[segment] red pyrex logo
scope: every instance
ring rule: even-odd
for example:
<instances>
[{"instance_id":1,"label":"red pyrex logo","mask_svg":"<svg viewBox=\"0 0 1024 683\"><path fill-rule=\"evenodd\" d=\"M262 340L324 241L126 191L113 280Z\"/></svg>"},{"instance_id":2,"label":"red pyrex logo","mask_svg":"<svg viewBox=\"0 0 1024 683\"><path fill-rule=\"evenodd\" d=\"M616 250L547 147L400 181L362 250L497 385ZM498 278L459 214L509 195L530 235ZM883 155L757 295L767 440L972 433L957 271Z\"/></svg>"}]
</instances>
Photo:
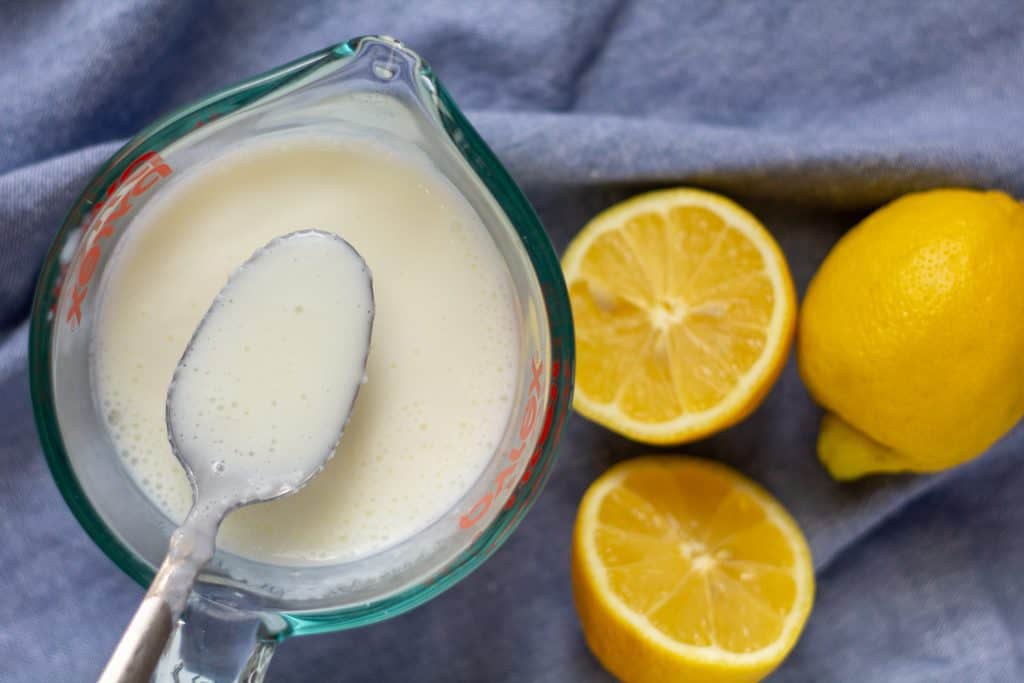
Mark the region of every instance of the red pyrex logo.
<instances>
[{"instance_id":1,"label":"red pyrex logo","mask_svg":"<svg viewBox=\"0 0 1024 683\"><path fill-rule=\"evenodd\" d=\"M517 446L509 452L507 459L510 463L507 467L498 472L489 491L474 503L466 513L460 517L459 528L468 529L483 518L496 498L507 488L515 483L511 478L525 449L537 421L541 391L541 379L543 375L543 363L535 358L531 364L531 381L526 405L517 435ZM524 478L529 476L532 465L531 462L524 473Z\"/></svg>"},{"instance_id":2,"label":"red pyrex logo","mask_svg":"<svg viewBox=\"0 0 1024 683\"><path fill-rule=\"evenodd\" d=\"M94 206L85 222L89 227L85 230L82 249L85 250L80 262L65 320L73 330L82 322L81 306L87 294L102 252L103 238L111 236L119 220L132 209L133 199L146 193L163 178L171 175L172 169L157 152L150 151L142 155L130 164L121 175L107 189L103 198Z\"/></svg>"}]
</instances>

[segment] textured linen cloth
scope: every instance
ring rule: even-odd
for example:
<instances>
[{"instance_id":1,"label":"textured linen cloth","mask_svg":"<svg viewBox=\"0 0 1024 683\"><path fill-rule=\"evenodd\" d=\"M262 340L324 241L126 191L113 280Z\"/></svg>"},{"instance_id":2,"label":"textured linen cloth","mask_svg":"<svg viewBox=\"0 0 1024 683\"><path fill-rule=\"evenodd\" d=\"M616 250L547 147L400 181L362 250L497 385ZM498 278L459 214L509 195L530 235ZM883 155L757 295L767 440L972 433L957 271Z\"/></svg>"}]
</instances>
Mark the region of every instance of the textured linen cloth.
<instances>
[{"instance_id":1,"label":"textured linen cloth","mask_svg":"<svg viewBox=\"0 0 1024 683\"><path fill-rule=\"evenodd\" d=\"M732 195L756 213L781 242L801 292L832 243L872 207L905 191L951 184L1001 188L1024 197L1024 8L1016 1L934 0L927 2L666 2L610 0L485 2L241 2L80 0L64 2L0 2L0 588L0 682L94 681L142 594L90 541L69 513L49 476L33 428L26 375L26 324L31 292L45 249L77 192L119 144L161 114L249 75L356 35L381 32L398 37L426 58L535 204L559 251L593 213L633 193L670 184L695 184ZM816 606L800 644L771 681L1004 683L1024 680L1024 508L1019 504L1024 485L1024 429L1018 427L980 460L938 477L882 477L851 485L834 484L815 461L814 443L819 416L791 363L762 407L741 426L681 450L731 463L773 491L802 524L812 546L819 583ZM614 462L649 450L573 416L564 432L560 458L546 490L511 541L477 572L434 601L392 621L358 630L286 640L270 667L269 681L596 682L611 680L584 646L569 595L568 548L575 509L586 486Z\"/></svg>"}]
</instances>

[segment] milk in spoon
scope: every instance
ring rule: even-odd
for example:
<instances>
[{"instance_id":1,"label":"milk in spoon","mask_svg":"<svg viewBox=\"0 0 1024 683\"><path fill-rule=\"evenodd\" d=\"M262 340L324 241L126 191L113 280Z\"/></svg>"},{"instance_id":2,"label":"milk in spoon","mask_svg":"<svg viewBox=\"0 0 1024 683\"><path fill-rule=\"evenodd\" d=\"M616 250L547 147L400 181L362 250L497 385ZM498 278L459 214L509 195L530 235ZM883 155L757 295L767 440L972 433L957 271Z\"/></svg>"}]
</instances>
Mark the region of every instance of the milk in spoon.
<instances>
[{"instance_id":1,"label":"milk in spoon","mask_svg":"<svg viewBox=\"0 0 1024 683\"><path fill-rule=\"evenodd\" d=\"M371 279L365 263L347 242L332 234L306 230L275 239L234 272L195 333L175 371L167 396L167 422L172 447L202 494L196 501L226 511L256 500L267 500L299 488L321 469L338 444L363 378L374 312Z\"/></svg>"},{"instance_id":2,"label":"milk in spoon","mask_svg":"<svg viewBox=\"0 0 1024 683\"><path fill-rule=\"evenodd\" d=\"M198 573L214 555L214 539L223 517L237 507L294 493L319 472L337 446L362 381L373 317L372 283L365 263L344 239L325 233L307 230L275 239L235 271L203 317L177 366L167 396L167 424L172 449L188 475L193 491L193 503L186 519L170 538L166 557L99 679L100 683L136 683L150 679L163 648L184 608ZM287 423L286 437L279 441L277 427L281 419ZM295 405L312 398L312 408L296 409Z\"/></svg>"}]
</instances>

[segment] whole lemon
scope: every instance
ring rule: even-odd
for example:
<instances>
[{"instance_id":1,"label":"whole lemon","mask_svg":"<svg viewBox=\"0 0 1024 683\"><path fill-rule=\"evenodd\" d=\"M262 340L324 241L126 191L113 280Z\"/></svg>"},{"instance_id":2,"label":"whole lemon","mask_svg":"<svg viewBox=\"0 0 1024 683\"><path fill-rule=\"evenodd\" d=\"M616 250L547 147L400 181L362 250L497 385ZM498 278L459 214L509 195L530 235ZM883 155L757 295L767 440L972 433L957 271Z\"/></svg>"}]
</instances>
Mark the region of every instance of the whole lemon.
<instances>
[{"instance_id":1,"label":"whole lemon","mask_svg":"<svg viewBox=\"0 0 1024 683\"><path fill-rule=\"evenodd\" d=\"M936 471L957 465L982 453L1024 415L1024 206L1002 192L945 189L906 195L871 214L842 238L829 253L809 287L801 309L798 336L798 358L801 375L814 398L827 409L818 440L818 457L836 479L850 479L875 472Z\"/></svg>"}]
</instances>

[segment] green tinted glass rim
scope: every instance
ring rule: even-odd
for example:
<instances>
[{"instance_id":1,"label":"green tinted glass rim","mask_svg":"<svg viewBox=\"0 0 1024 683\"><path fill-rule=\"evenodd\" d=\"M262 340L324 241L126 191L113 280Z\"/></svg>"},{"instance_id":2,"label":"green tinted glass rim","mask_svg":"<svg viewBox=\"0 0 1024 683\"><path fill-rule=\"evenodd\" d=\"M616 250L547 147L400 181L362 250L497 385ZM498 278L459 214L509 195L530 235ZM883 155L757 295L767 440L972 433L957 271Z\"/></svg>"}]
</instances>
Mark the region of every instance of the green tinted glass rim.
<instances>
[{"instance_id":1,"label":"green tinted glass rim","mask_svg":"<svg viewBox=\"0 0 1024 683\"><path fill-rule=\"evenodd\" d=\"M433 598L469 574L496 551L518 525L544 486L556 458L560 430L570 411L574 373L574 334L570 305L558 258L534 210L491 150L472 127L427 64L417 57L418 74L444 130L505 212L517 232L540 281L550 326L553 394L546 423L553 430L545 440L527 479L514 492L515 504L504 509L488 527L450 566L432 580L367 605L315 613L281 613L290 627L285 635L318 633L369 624L401 614ZM127 550L92 508L73 471L53 412L54 390L50 368L53 327L61 273L60 253L100 194L138 156L150 150L158 150L202 124L253 103L328 64L353 57L364 41L382 42L409 51L393 39L382 36L363 36L309 55L232 86L159 119L127 142L91 180L69 211L48 252L37 282L33 301L29 341L29 375L34 417L44 455L59 490L78 522L97 545L121 569L144 588L153 578L153 570Z\"/></svg>"}]
</instances>

